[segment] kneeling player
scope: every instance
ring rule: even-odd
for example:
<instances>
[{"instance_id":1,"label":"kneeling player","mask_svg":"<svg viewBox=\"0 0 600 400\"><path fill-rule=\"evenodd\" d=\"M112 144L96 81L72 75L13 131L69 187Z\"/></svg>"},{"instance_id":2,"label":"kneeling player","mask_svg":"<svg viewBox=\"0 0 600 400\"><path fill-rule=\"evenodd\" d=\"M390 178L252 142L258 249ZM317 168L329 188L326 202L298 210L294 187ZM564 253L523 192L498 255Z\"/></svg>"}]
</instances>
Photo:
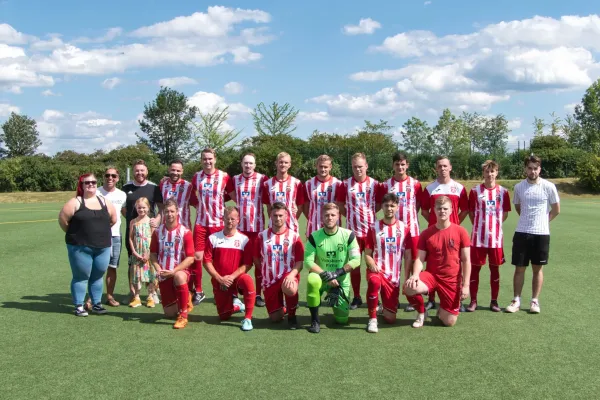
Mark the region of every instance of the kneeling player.
<instances>
[{"instance_id":1,"label":"kneeling player","mask_svg":"<svg viewBox=\"0 0 600 400\"><path fill-rule=\"evenodd\" d=\"M245 332L253 329L251 320L255 302L256 294L253 279L247 272L252 266L252 251L250 241L247 236L236 230L240 219L238 207L226 207L224 214L224 229L209 236L204 254L204 267L211 277L215 302L220 320L228 320L234 312L246 312L240 328ZM244 303L234 296L239 293L243 295Z\"/></svg>"},{"instance_id":2,"label":"kneeling player","mask_svg":"<svg viewBox=\"0 0 600 400\"><path fill-rule=\"evenodd\" d=\"M178 205L175 199L170 198L165 201L163 214L165 222L155 230L152 235L150 251L150 258L159 278L159 285L164 312L167 317L178 317L173 328L178 329L185 328L188 322L188 311L191 311L191 301L188 289L189 267L194 263L194 246L192 232L178 222Z\"/></svg>"},{"instance_id":3,"label":"kneeling player","mask_svg":"<svg viewBox=\"0 0 600 400\"><path fill-rule=\"evenodd\" d=\"M365 259L367 266L367 277L368 285L367 294L369 318L367 331L371 333L378 333L377 310L379 293L381 292L384 320L390 324L395 323L398 306L400 275L403 253L406 246L405 256L407 261L406 265L410 265L411 255L411 239L409 227L395 217L399 204L399 199L395 193L386 193L382 199L383 219L375 223L368 233L365 251Z\"/></svg>"},{"instance_id":4,"label":"kneeling player","mask_svg":"<svg viewBox=\"0 0 600 400\"><path fill-rule=\"evenodd\" d=\"M465 228L450 222L450 216L452 212L452 204L449 198L445 196L439 196L435 201L435 210L437 222L421 233L418 246L419 253L413 264L412 274L407 280L404 287L407 298L419 313L412 327L418 328L422 327L425 319L425 308L422 294L427 294L431 290L438 292L440 299L440 307L437 314L445 326L453 326L456 322L460 309L461 301L469 296L469 282L471 269L470 258L470 243L469 236ZM427 271L422 271L425 261L427 265Z\"/></svg>"},{"instance_id":5,"label":"kneeling player","mask_svg":"<svg viewBox=\"0 0 600 400\"><path fill-rule=\"evenodd\" d=\"M262 269L262 283L267 311L271 320L277 322L284 319L284 297L287 308L289 328L293 330L297 329L296 311L298 303L298 286L304 258L304 247L298 233L287 228L288 211L284 203L278 202L271 205L270 219L272 228L262 231L255 242L255 265Z\"/></svg>"},{"instance_id":6,"label":"kneeling player","mask_svg":"<svg viewBox=\"0 0 600 400\"><path fill-rule=\"evenodd\" d=\"M313 333L320 333L320 323L318 314L323 292L327 291L326 303L333 308L335 323L344 324L348 323L349 309L349 303L348 299L350 286L350 281L348 273L360 265L361 257L358 243L353 232L338 226L339 214L339 207L333 203L326 203L322 209L322 221L323 227L310 235L307 242L304 264L309 270L307 289L307 302L311 315L311 326L308 330Z\"/></svg>"}]
</instances>

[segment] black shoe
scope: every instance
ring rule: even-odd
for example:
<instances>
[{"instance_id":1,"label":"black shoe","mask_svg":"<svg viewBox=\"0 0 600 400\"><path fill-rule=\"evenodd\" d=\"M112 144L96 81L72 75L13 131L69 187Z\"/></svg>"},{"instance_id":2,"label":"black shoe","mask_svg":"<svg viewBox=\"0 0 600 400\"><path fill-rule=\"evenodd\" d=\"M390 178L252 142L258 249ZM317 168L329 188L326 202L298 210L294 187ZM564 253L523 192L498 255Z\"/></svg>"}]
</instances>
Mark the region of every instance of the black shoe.
<instances>
[{"instance_id":1,"label":"black shoe","mask_svg":"<svg viewBox=\"0 0 600 400\"><path fill-rule=\"evenodd\" d=\"M192 298L192 304L195 306L199 305L205 298L205 295L203 291L194 293L193 297Z\"/></svg>"},{"instance_id":2,"label":"black shoe","mask_svg":"<svg viewBox=\"0 0 600 400\"><path fill-rule=\"evenodd\" d=\"M91 312L92 310L92 313L101 315L107 313L107 310L103 307L101 303L97 303L99 304L93 305Z\"/></svg>"},{"instance_id":3,"label":"black shoe","mask_svg":"<svg viewBox=\"0 0 600 400\"><path fill-rule=\"evenodd\" d=\"M311 325L308 329L309 332L314 333L319 333L320 331L320 325L318 321L312 321Z\"/></svg>"},{"instance_id":4,"label":"black shoe","mask_svg":"<svg viewBox=\"0 0 600 400\"><path fill-rule=\"evenodd\" d=\"M298 328L297 319L296 315L292 316L288 316L288 326L290 330L295 330Z\"/></svg>"},{"instance_id":5,"label":"black shoe","mask_svg":"<svg viewBox=\"0 0 600 400\"><path fill-rule=\"evenodd\" d=\"M88 312L83 308L83 305L79 305L75 307L75 311L74 312L77 317L86 317L88 316Z\"/></svg>"},{"instance_id":6,"label":"black shoe","mask_svg":"<svg viewBox=\"0 0 600 400\"><path fill-rule=\"evenodd\" d=\"M261 296L257 294L255 302L255 306L260 307L265 307L265 302Z\"/></svg>"},{"instance_id":7,"label":"black shoe","mask_svg":"<svg viewBox=\"0 0 600 400\"><path fill-rule=\"evenodd\" d=\"M361 297L354 297L351 303L349 308L352 310L354 310L361 306L363 303Z\"/></svg>"},{"instance_id":8,"label":"black shoe","mask_svg":"<svg viewBox=\"0 0 600 400\"><path fill-rule=\"evenodd\" d=\"M435 309L436 307L436 303L433 301L428 301L426 304L425 308L426 310Z\"/></svg>"}]
</instances>

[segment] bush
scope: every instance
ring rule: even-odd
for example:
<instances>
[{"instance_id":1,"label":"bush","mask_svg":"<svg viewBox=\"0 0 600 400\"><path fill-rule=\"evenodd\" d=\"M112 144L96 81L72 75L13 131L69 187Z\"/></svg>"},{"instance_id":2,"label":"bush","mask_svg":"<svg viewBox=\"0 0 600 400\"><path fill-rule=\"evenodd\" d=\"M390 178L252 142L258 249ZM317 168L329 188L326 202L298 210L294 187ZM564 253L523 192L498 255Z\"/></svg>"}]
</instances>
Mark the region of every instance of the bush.
<instances>
[{"instance_id":1,"label":"bush","mask_svg":"<svg viewBox=\"0 0 600 400\"><path fill-rule=\"evenodd\" d=\"M592 155L588 155L585 157L583 157L577 165L577 176L579 179L579 184L583 187L589 190L596 192L600 192L600 157Z\"/></svg>"}]
</instances>

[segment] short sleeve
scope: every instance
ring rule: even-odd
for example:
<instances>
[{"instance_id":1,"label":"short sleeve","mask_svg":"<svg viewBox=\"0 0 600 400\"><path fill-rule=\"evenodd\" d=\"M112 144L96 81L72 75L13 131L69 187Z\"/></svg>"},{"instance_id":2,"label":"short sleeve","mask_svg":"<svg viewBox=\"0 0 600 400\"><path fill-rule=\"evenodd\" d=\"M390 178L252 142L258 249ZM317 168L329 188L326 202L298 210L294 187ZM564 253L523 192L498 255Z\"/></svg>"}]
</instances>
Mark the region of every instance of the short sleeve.
<instances>
[{"instance_id":1,"label":"short sleeve","mask_svg":"<svg viewBox=\"0 0 600 400\"><path fill-rule=\"evenodd\" d=\"M375 199L376 197L376 203L381 203L384 195L386 194L387 190L387 186L385 182L383 182L376 186L376 194Z\"/></svg>"},{"instance_id":2,"label":"short sleeve","mask_svg":"<svg viewBox=\"0 0 600 400\"><path fill-rule=\"evenodd\" d=\"M460 238L461 244L460 248L468 248L471 246L470 242L470 238L468 233L466 229L463 227L457 225L459 229L460 233Z\"/></svg>"},{"instance_id":3,"label":"short sleeve","mask_svg":"<svg viewBox=\"0 0 600 400\"><path fill-rule=\"evenodd\" d=\"M428 190L425 188L422 193L421 198L421 209L423 209L429 211L431 210L431 198Z\"/></svg>"},{"instance_id":4,"label":"short sleeve","mask_svg":"<svg viewBox=\"0 0 600 400\"><path fill-rule=\"evenodd\" d=\"M367 234L367 239L365 243L365 248L367 249L374 250L375 246L375 238L374 240L375 233L373 228L369 228L369 230Z\"/></svg>"},{"instance_id":5,"label":"short sleeve","mask_svg":"<svg viewBox=\"0 0 600 400\"><path fill-rule=\"evenodd\" d=\"M184 235L184 250L186 257L194 257L194 253L195 253L193 237L192 232L188 229Z\"/></svg>"},{"instance_id":6,"label":"short sleeve","mask_svg":"<svg viewBox=\"0 0 600 400\"><path fill-rule=\"evenodd\" d=\"M554 204L559 203L559 196L555 185L550 183L547 189L549 193L548 192L548 197L550 204Z\"/></svg>"},{"instance_id":7,"label":"short sleeve","mask_svg":"<svg viewBox=\"0 0 600 400\"><path fill-rule=\"evenodd\" d=\"M510 195L508 190L506 190L504 191L503 200L503 211L506 212L510 212L511 210Z\"/></svg>"},{"instance_id":8,"label":"short sleeve","mask_svg":"<svg viewBox=\"0 0 600 400\"><path fill-rule=\"evenodd\" d=\"M213 254L214 250L212 242L209 237L206 241L206 245L203 257L203 261L206 262L212 262L213 260Z\"/></svg>"},{"instance_id":9,"label":"short sleeve","mask_svg":"<svg viewBox=\"0 0 600 400\"><path fill-rule=\"evenodd\" d=\"M336 192L336 197L335 201L344 203L345 201L346 203L346 197L347 191L346 184L345 182L341 182Z\"/></svg>"},{"instance_id":10,"label":"short sleeve","mask_svg":"<svg viewBox=\"0 0 600 400\"><path fill-rule=\"evenodd\" d=\"M459 199L459 208L461 212L468 211L469 211L469 203L466 188L463 187Z\"/></svg>"},{"instance_id":11,"label":"short sleeve","mask_svg":"<svg viewBox=\"0 0 600 400\"><path fill-rule=\"evenodd\" d=\"M295 202L297 206L304 204L306 198L305 194L305 190L306 190L304 185L301 181L297 184L296 197Z\"/></svg>"},{"instance_id":12,"label":"short sleeve","mask_svg":"<svg viewBox=\"0 0 600 400\"><path fill-rule=\"evenodd\" d=\"M294 252L294 258L296 262L302 261L303 263L304 259L304 246L302 241L299 237L294 244L293 250Z\"/></svg>"},{"instance_id":13,"label":"short sleeve","mask_svg":"<svg viewBox=\"0 0 600 400\"><path fill-rule=\"evenodd\" d=\"M235 180L230 178L226 180L228 181L227 182L225 186L225 190L227 194L231 193L235 191L234 181Z\"/></svg>"},{"instance_id":14,"label":"short sleeve","mask_svg":"<svg viewBox=\"0 0 600 400\"><path fill-rule=\"evenodd\" d=\"M192 192L190 196L189 204L194 207L197 208L198 208L199 202L198 195L197 197L197 193L192 187Z\"/></svg>"},{"instance_id":15,"label":"short sleeve","mask_svg":"<svg viewBox=\"0 0 600 400\"><path fill-rule=\"evenodd\" d=\"M477 195L475 189L471 189L469 196L469 211L471 212L475 212L477 207Z\"/></svg>"},{"instance_id":16,"label":"short sleeve","mask_svg":"<svg viewBox=\"0 0 600 400\"><path fill-rule=\"evenodd\" d=\"M410 227L407 225L405 225L405 230L404 241L402 245L403 248L406 249L410 250L412 247L412 238L410 230Z\"/></svg>"},{"instance_id":17,"label":"short sleeve","mask_svg":"<svg viewBox=\"0 0 600 400\"><path fill-rule=\"evenodd\" d=\"M262 198L263 204L268 205L270 205L271 204L270 200L269 191L268 182L266 179L263 185Z\"/></svg>"},{"instance_id":18,"label":"short sleeve","mask_svg":"<svg viewBox=\"0 0 600 400\"><path fill-rule=\"evenodd\" d=\"M252 250L254 259L255 258L262 258L262 247L263 243L262 238L262 234L259 234L257 238L253 241L253 248Z\"/></svg>"},{"instance_id":19,"label":"short sleeve","mask_svg":"<svg viewBox=\"0 0 600 400\"><path fill-rule=\"evenodd\" d=\"M513 199L513 204L517 205L521 203L519 195L519 185L516 185L514 190Z\"/></svg>"},{"instance_id":20,"label":"short sleeve","mask_svg":"<svg viewBox=\"0 0 600 400\"><path fill-rule=\"evenodd\" d=\"M416 199L420 204L423 193L423 189L421 184L418 180L415 184L415 197Z\"/></svg>"},{"instance_id":21,"label":"short sleeve","mask_svg":"<svg viewBox=\"0 0 600 400\"><path fill-rule=\"evenodd\" d=\"M253 263L253 255L254 251L252 247L252 243L248 238L248 241L244 248L242 256L242 264L246 266L251 266Z\"/></svg>"},{"instance_id":22,"label":"short sleeve","mask_svg":"<svg viewBox=\"0 0 600 400\"><path fill-rule=\"evenodd\" d=\"M153 253L158 254L159 248L158 230L156 230L152 233L151 240L150 249L150 253Z\"/></svg>"},{"instance_id":23,"label":"short sleeve","mask_svg":"<svg viewBox=\"0 0 600 400\"><path fill-rule=\"evenodd\" d=\"M429 235L427 231L424 231L419 237L418 245L417 246L418 250L427 251L427 241L429 237Z\"/></svg>"}]
</instances>

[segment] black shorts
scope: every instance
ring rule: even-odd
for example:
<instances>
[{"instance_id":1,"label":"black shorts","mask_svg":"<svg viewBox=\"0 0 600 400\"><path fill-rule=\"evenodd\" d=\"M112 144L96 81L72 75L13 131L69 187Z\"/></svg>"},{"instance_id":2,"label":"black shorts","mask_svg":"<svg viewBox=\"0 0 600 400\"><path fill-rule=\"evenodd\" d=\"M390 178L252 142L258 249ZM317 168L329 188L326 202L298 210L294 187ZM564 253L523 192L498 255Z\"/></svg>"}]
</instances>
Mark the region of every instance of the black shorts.
<instances>
[{"instance_id":1,"label":"black shorts","mask_svg":"<svg viewBox=\"0 0 600 400\"><path fill-rule=\"evenodd\" d=\"M513 237L512 256L512 265L523 267L528 266L530 262L533 265L544 265L548 264L549 253L550 235L543 235L531 234L519 232L515 232Z\"/></svg>"}]
</instances>

